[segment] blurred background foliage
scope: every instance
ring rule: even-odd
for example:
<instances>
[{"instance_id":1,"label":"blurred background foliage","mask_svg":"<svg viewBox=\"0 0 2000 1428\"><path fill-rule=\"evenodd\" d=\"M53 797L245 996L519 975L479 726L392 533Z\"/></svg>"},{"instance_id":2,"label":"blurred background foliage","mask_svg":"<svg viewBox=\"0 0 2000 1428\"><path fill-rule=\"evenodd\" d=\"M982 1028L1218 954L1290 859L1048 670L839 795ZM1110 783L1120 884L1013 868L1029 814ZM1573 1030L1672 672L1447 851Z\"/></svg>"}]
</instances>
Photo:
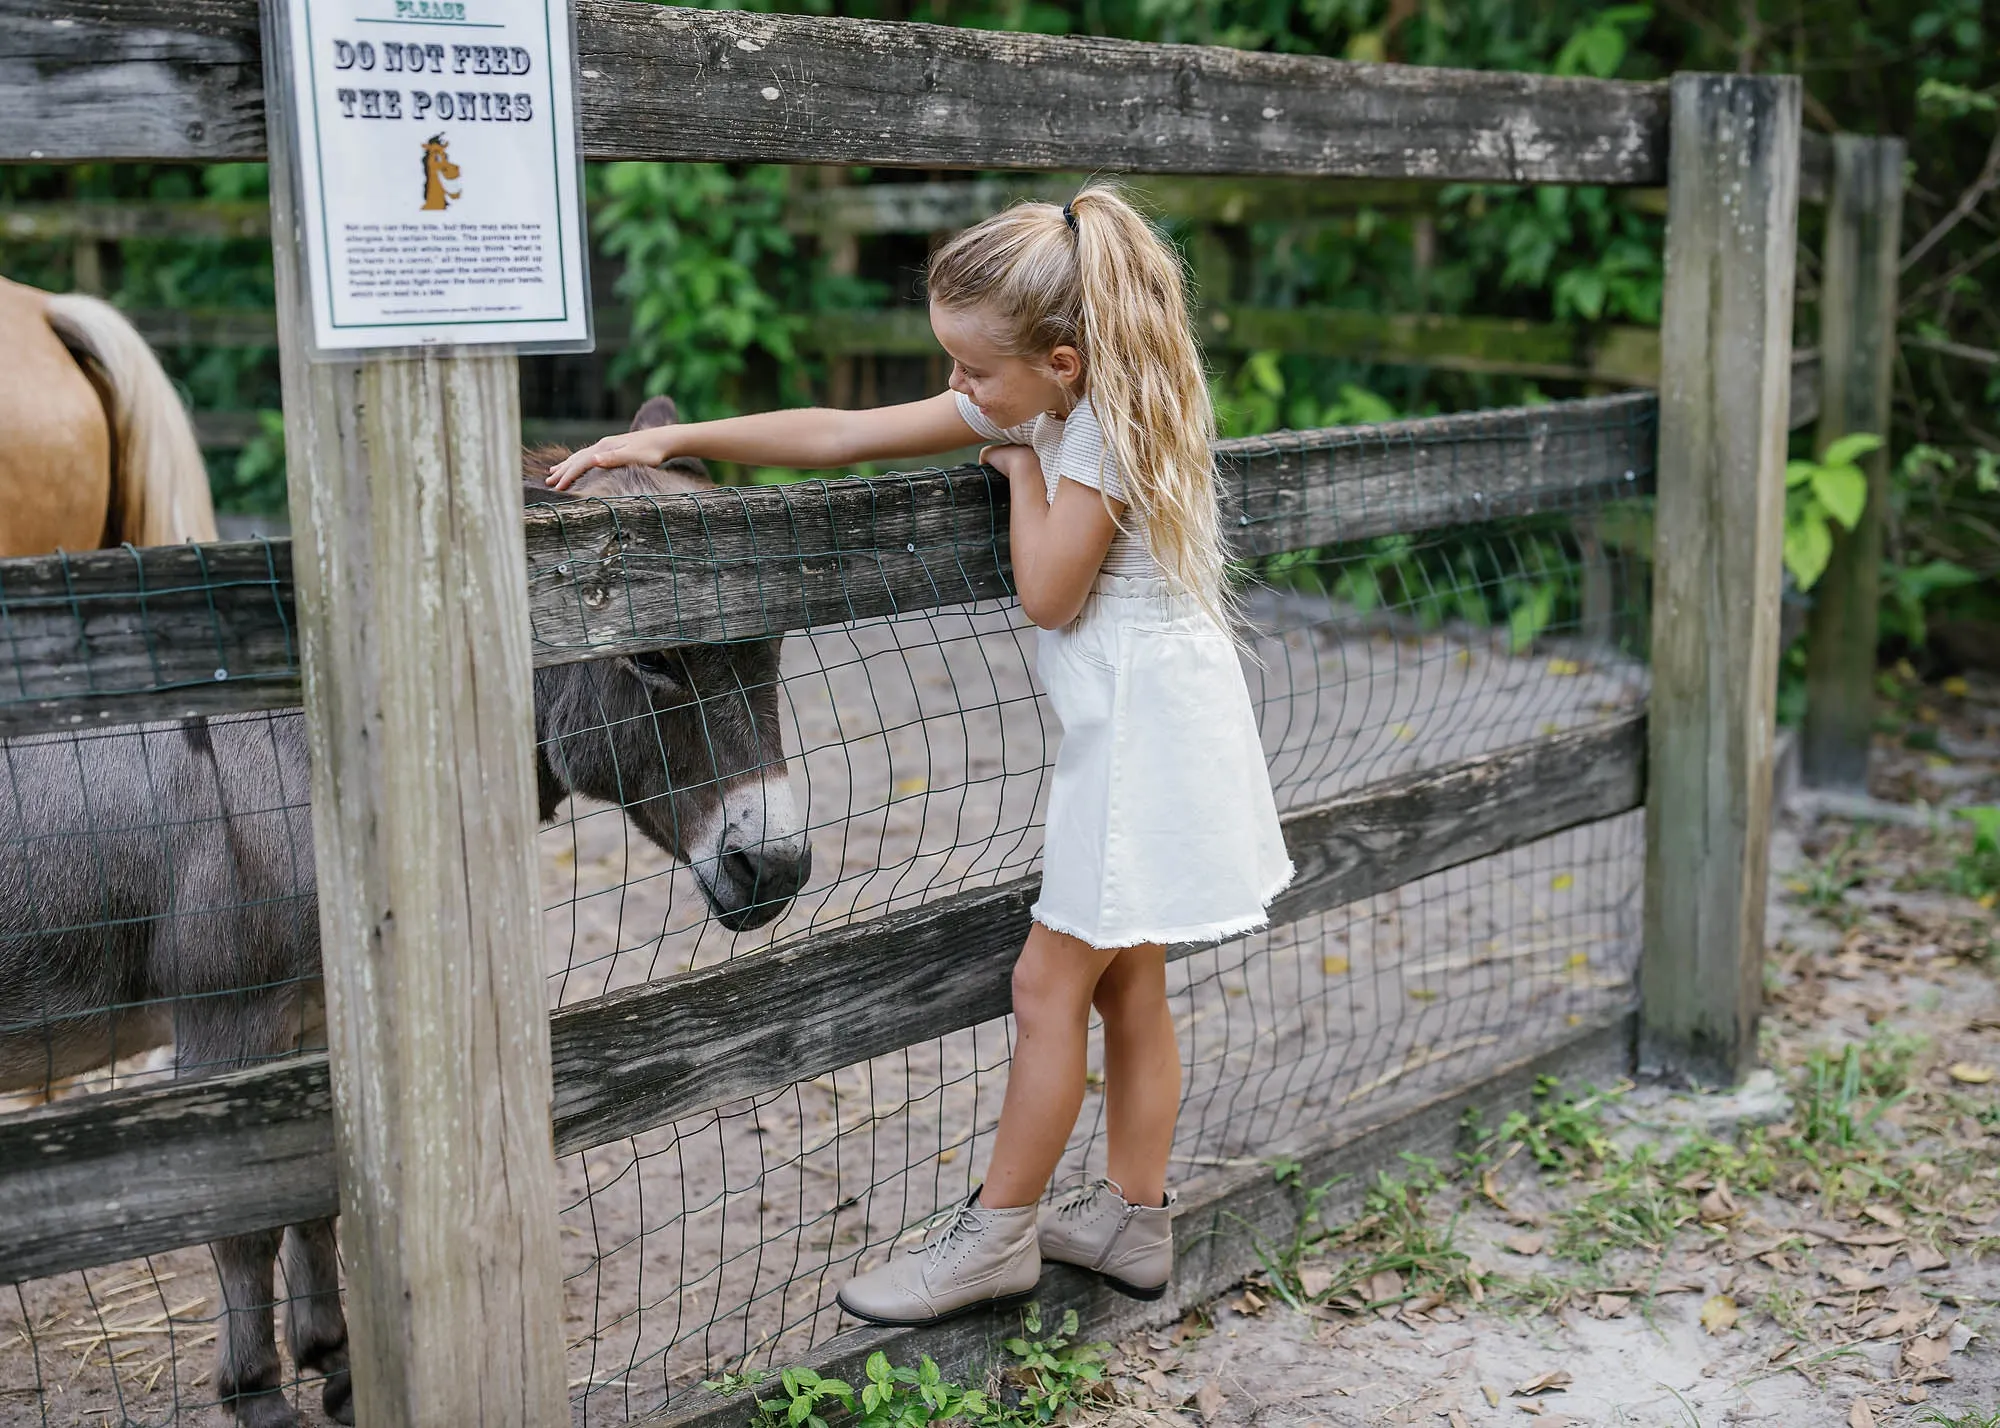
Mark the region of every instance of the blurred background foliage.
<instances>
[{"instance_id":1,"label":"blurred background foliage","mask_svg":"<svg viewBox=\"0 0 2000 1428\"><path fill-rule=\"evenodd\" d=\"M1802 75L1809 128L1904 135L1910 156L1894 410L1885 635L1899 649L1922 650L1939 631L2000 618L2000 333L1986 278L2000 267L2000 26L1978 0L1682 0L1606 5L1566 0L746 0L739 8L1218 45L1389 62L1655 80L1681 68ZM919 301L925 235L874 235L844 244L787 228L786 206L811 187L964 177L920 172L617 163L591 166L587 180L597 298L629 318L632 338L612 356L524 360L524 411L533 416L602 420L612 430L649 390L671 391L689 419L807 400L878 401L914 396L943 382L937 360L895 359L859 386L799 340L815 314ZM1334 222L1245 222L1234 238L1230 301L1270 308L1326 306L1380 313L1473 314L1592 325L1658 322L1663 218L1607 190L1451 186L1425 211L1360 211ZM1227 431L1242 434L1581 395L1581 384L1252 351L1215 356L1214 382ZM128 309L271 307L269 245L262 239L106 243L0 242L0 273L50 289L96 289ZM248 443L210 457L218 501L226 510L282 511L283 458L275 352L263 348L167 347L162 354L195 409L251 414ZM0 202L91 198L259 200L265 192L261 165L0 167ZM1812 343L1819 216L1803 207L1798 343ZM1530 583L1487 616L1514 623L1560 604ZM1793 456L1816 457L1802 433Z\"/></svg>"}]
</instances>

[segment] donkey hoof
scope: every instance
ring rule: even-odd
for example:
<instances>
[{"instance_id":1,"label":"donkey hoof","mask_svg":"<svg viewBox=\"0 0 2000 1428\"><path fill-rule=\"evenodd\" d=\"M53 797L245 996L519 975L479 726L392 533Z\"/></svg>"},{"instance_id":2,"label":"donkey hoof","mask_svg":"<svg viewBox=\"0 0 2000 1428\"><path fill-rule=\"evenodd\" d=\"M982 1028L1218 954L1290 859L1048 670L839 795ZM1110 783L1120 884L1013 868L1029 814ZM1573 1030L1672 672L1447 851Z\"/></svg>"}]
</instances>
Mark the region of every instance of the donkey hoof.
<instances>
[{"instance_id":1,"label":"donkey hoof","mask_svg":"<svg viewBox=\"0 0 2000 1428\"><path fill-rule=\"evenodd\" d=\"M232 1411L236 1428L298 1428L299 1420L291 1405L281 1391L271 1390L259 1393L239 1395L224 1402Z\"/></svg>"},{"instance_id":2,"label":"donkey hoof","mask_svg":"<svg viewBox=\"0 0 2000 1428\"><path fill-rule=\"evenodd\" d=\"M344 1425L353 1425L355 1421L350 1372L344 1368L328 1376L323 1389L322 1401L325 1414L335 1422Z\"/></svg>"}]
</instances>

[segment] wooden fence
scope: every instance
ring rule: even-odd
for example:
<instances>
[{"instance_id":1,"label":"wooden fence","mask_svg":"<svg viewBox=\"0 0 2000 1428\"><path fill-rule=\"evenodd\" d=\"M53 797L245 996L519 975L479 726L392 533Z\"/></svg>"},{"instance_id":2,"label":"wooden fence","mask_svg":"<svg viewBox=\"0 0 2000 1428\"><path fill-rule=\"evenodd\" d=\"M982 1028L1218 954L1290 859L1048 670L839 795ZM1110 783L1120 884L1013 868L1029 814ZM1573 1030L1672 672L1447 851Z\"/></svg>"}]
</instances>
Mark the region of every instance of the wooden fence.
<instances>
[{"instance_id":1,"label":"wooden fence","mask_svg":"<svg viewBox=\"0 0 2000 1428\"><path fill-rule=\"evenodd\" d=\"M1005 591L1004 495L982 471L669 497L644 510L518 514L514 359L502 355L308 365L282 167L273 196L294 541L13 561L0 566L0 611L15 667L1 693L5 733L304 703L313 740L313 806L330 1053L201 1081L104 1095L0 1120L0 1280L16 1280L341 1210L360 1421L546 1424L564 1416L551 1152L591 1145L999 1014L1032 889L1020 882L965 894L543 1015L532 927L531 667L962 602ZM585 149L589 157L1324 177L1328 180L1666 184L1669 228L1660 392L1229 445L1219 452L1239 553L1255 554L1564 508L1593 493L1657 495L1651 712L1377 784L1287 816L1300 878L1276 911L1288 920L1645 804L1648 896L1636 1033L1642 1065L1727 1080L1754 1055L1778 628L1785 435L1797 415L1790 326L1795 204L1804 183L1796 80L1692 74L1654 85L1354 65L1323 59L590 1L578 5ZM251 0L95 0L89 8L0 0L0 160L250 159L266 152L258 18ZM1447 1137L1461 1105L1518 1096L1541 1070L1607 1074L1631 1066L1634 1024L1619 1017L1524 1056L1502 1074L1358 1136L1294 1147L1309 1171ZM1288 1224L1298 1207L1261 1169L1227 1176L1186 1217L1178 1292L1195 1298L1244 1272L1250 1236ZM989 1353L1002 1325L989 1314L939 1333L851 1332L823 1347L831 1364L897 1342L959 1369ZM1862 167L1835 163L1834 208L1849 202ZM1100 1331L1130 1312L1078 1293ZM465 1201L470 1165L505 1190ZM469 997L492 1034L457 1036ZM1867 368L1855 336L1833 370ZM436 969L426 981L379 974L400 965ZM681 1411L741 1419L741 1404Z\"/></svg>"}]
</instances>

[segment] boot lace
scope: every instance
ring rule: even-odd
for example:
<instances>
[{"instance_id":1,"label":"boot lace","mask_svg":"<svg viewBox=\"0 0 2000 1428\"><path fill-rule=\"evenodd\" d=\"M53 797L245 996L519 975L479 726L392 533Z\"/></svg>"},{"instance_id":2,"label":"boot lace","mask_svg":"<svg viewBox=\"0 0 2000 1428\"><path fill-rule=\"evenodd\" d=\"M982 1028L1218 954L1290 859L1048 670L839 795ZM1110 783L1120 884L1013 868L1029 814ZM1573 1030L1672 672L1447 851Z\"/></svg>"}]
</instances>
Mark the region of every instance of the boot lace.
<instances>
[{"instance_id":1,"label":"boot lace","mask_svg":"<svg viewBox=\"0 0 2000 1428\"><path fill-rule=\"evenodd\" d=\"M961 1235L975 1232L980 1227L977 1208L969 1198L938 1211L925 1221L925 1236L916 1253L936 1254Z\"/></svg>"},{"instance_id":2,"label":"boot lace","mask_svg":"<svg viewBox=\"0 0 2000 1428\"><path fill-rule=\"evenodd\" d=\"M1108 1177L1080 1178L1061 1193L1051 1207L1058 1217L1067 1219L1084 1215L1095 1209L1100 1198L1107 1190L1122 1199L1122 1187Z\"/></svg>"}]
</instances>

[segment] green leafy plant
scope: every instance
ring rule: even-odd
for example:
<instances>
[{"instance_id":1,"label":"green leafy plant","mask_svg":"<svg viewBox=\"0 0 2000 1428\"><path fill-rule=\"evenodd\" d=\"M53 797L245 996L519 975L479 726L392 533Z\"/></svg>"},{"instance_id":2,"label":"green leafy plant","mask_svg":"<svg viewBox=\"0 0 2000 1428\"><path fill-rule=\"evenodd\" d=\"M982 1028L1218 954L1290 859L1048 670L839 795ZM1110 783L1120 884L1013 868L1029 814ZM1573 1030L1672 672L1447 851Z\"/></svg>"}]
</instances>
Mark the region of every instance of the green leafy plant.
<instances>
[{"instance_id":1,"label":"green leafy plant","mask_svg":"<svg viewBox=\"0 0 2000 1428\"><path fill-rule=\"evenodd\" d=\"M1052 1423L1087 1399L1103 1381L1105 1361L1110 1343L1077 1343L1079 1320L1076 1310L1065 1310L1056 1332L1045 1337L1039 1304L1030 1304L1024 1312L1024 1335L1005 1340L1003 1346L1019 1360L1011 1368L1011 1375L1021 1387L1020 1405L1012 1410L1014 1416L988 1422Z\"/></svg>"},{"instance_id":2,"label":"green leafy plant","mask_svg":"<svg viewBox=\"0 0 2000 1428\"><path fill-rule=\"evenodd\" d=\"M1608 7L1586 18L1564 43L1556 55L1553 68L1559 75L1586 75L1598 78L1608 78L1616 74L1623 64L1634 34L1643 29L1652 16L1652 7L1647 4L1622 4Z\"/></svg>"},{"instance_id":3,"label":"green leafy plant","mask_svg":"<svg viewBox=\"0 0 2000 1428\"><path fill-rule=\"evenodd\" d=\"M823 1377L810 1368L800 1366L783 1369L779 1379L785 1397L759 1401L757 1407L767 1422L787 1424L787 1428L829 1428L825 1415L835 1404L851 1414L855 1408L855 1397L851 1386L842 1380Z\"/></svg>"},{"instance_id":4,"label":"green leafy plant","mask_svg":"<svg viewBox=\"0 0 2000 1428\"><path fill-rule=\"evenodd\" d=\"M1845 530L1855 528L1868 500L1868 477L1855 462L1884 445L1881 437L1871 433L1851 433L1832 442L1818 460L1793 460L1786 470L1787 493L1783 559L1799 590L1810 590L1823 573L1833 551L1832 527L1836 522Z\"/></svg>"},{"instance_id":5,"label":"green leafy plant","mask_svg":"<svg viewBox=\"0 0 2000 1428\"><path fill-rule=\"evenodd\" d=\"M2000 805L1984 805L1956 809L1957 817L1973 825L1973 840L1970 849L1959 858L1951 876L1955 890L1975 898L1985 899L2000 891Z\"/></svg>"}]
</instances>

